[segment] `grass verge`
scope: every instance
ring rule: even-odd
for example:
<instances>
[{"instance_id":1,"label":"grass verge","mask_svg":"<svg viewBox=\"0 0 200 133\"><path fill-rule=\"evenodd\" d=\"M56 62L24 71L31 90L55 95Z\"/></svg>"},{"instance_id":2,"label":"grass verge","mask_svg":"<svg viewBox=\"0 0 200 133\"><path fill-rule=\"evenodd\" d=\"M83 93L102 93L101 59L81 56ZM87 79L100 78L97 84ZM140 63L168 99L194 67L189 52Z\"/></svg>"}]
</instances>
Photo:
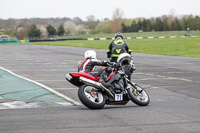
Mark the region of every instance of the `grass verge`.
<instances>
[{"instance_id":1,"label":"grass verge","mask_svg":"<svg viewBox=\"0 0 200 133\"><path fill-rule=\"evenodd\" d=\"M141 39L125 40L128 44L130 49L134 52L147 53L152 54L169 55L176 56L195 57L200 57L200 38L198 37L188 37L184 38L173 38L153 39ZM108 49L108 48L110 41L111 40L95 40L91 41L83 40L75 40L73 41L65 41L45 42L35 42L32 44L43 45L63 46L82 47L92 48L101 49Z\"/></svg>"}]
</instances>

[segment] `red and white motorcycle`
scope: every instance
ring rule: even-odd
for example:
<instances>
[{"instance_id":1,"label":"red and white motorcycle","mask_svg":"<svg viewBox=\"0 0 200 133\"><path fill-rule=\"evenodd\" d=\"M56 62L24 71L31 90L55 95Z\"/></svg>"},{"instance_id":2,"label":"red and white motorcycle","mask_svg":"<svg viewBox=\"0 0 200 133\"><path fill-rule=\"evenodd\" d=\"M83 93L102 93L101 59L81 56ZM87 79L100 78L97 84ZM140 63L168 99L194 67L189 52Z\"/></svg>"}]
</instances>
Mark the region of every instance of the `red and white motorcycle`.
<instances>
[{"instance_id":1,"label":"red and white motorcycle","mask_svg":"<svg viewBox=\"0 0 200 133\"><path fill-rule=\"evenodd\" d=\"M110 62L111 65L108 67L112 67L112 71L106 80L106 84L110 84L112 86L107 88L99 82L99 79L88 74L87 73L75 72L70 73L66 74L66 79L71 83L79 88L78 92L78 96L81 102L87 107L91 109L102 109L105 105L106 104L113 105L120 104L118 105L123 105L127 104L130 100L136 104L140 106L146 106L150 103L150 99L149 96L145 90L141 87L129 80L122 67L125 63L129 63L131 60L130 54L124 53L119 56L120 60L117 64L115 63Z\"/></svg>"}]
</instances>

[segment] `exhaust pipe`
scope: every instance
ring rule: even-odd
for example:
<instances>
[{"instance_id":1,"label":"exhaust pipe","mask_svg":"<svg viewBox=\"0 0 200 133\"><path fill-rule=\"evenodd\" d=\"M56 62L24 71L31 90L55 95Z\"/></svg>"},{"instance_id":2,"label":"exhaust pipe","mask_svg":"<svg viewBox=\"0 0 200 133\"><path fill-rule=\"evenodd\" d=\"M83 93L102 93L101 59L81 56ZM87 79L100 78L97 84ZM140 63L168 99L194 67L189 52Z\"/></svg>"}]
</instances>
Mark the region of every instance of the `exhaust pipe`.
<instances>
[{"instance_id":1,"label":"exhaust pipe","mask_svg":"<svg viewBox=\"0 0 200 133\"><path fill-rule=\"evenodd\" d=\"M98 90L98 88L106 91L107 94L113 98L114 98L114 96L110 91L110 90L103 86L101 83L97 82L94 81L83 77L80 77L79 80L81 82L85 83L85 84L93 86L97 88Z\"/></svg>"}]
</instances>

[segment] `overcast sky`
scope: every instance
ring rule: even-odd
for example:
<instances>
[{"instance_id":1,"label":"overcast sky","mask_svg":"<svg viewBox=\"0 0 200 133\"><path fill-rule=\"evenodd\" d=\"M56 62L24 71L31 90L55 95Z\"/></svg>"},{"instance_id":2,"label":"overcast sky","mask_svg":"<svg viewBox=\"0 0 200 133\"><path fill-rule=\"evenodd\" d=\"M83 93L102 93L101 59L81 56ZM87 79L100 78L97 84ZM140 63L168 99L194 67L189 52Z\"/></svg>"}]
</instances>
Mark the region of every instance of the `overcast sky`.
<instances>
[{"instance_id":1,"label":"overcast sky","mask_svg":"<svg viewBox=\"0 0 200 133\"><path fill-rule=\"evenodd\" d=\"M124 18L129 18L146 17L144 18L156 17L173 13L178 16L179 15L187 15L191 14L200 16L200 0L0 0L0 18L6 19L11 18L31 18L38 17L42 18L55 17L71 17L69 18L79 17L84 20L86 20L86 16L93 15L98 19L107 18L111 18L114 10L120 8L124 13Z\"/></svg>"}]
</instances>

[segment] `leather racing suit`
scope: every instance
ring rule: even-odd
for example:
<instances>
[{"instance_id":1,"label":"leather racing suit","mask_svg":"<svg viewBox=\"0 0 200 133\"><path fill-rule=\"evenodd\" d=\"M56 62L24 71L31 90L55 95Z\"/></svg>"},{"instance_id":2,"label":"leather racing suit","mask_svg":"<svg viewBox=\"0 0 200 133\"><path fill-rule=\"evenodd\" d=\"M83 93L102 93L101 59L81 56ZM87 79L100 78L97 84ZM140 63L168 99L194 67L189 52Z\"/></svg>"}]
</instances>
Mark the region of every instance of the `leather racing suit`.
<instances>
[{"instance_id":1,"label":"leather racing suit","mask_svg":"<svg viewBox=\"0 0 200 133\"><path fill-rule=\"evenodd\" d=\"M108 66L107 61L101 61L96 59L86 58L88 59L84 59L78 63L78 72L82 72L87 73L95 77L100 76L103 71L105 68L103 68L95 69L95 66Z\"/></svg>"},{"instance_id":2,"label":"leather racing suit","mask_svg":"<svg viewBox=\"0 0 200 133\"><path fill-rule=\"evenodd\" d=\"M109 46L109 50L111 53L111 62L116 62L118 57L121 53L128 53L129 51L128 45L127 44L121 37L117 37L114 41L113 39Z\"/></svg>"}]
</instances>

